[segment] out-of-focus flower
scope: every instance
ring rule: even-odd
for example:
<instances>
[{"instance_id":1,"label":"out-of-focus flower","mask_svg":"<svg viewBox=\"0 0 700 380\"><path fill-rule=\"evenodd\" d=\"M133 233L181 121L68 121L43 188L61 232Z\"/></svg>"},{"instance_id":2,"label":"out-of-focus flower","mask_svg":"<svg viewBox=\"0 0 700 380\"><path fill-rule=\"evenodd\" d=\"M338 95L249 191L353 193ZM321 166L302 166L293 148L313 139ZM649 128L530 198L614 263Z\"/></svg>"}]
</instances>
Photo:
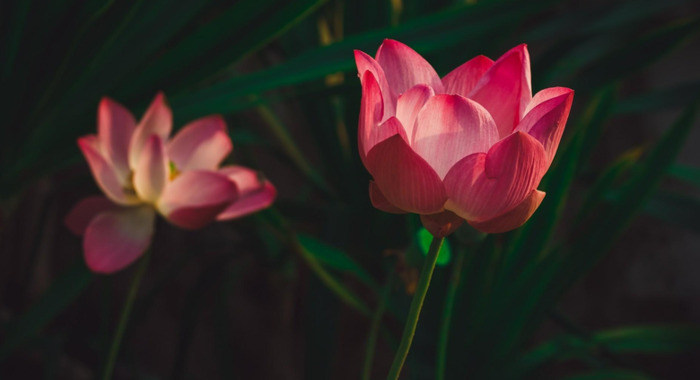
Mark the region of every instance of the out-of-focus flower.
<instances>
[{"instance_id":1,"label":"out-of-focus flower","mask_svg":"<svg viewBox=\"0 0 700 380\"><path fill-rule=\"evenodd\" d=\"M372 204L378 209L393 213L418 213L425 227L435 236L444 236L452 232L465 220L479 231L497 233L514 229L526 222L543 200L545 193L537 190L537 186L550 165L558 147L573 99L573 90L561 87L547 88L532 96L529 55L525 45L520 45L507 52L495 62L484 56L477 56L458 67L441 79L426 60L408 46L393 40L385 40L374 58L360 51L355 51L355 59L362 85L362 95L358 142L361 159L373 178L369 188Z\"/></svg>"},{"instance_id":2,"label":"out-of-focus flower","mask_svg":"<svg viewBox=\"0 0 700 380\"><path fill-rule=\"evenodd\" d=\"M232 149L232 143L227 133L224 120L219 116L208 116L187 124L171 140L172 114L162 94L158 94L138 124L128 110L111 99L103 98L98 109L98 134L78 138L78 144L89 165L95 180L106 196L89 197L78 203L66 217L66 224L74 233L82 235L85 259L88 266L94 272L111 273L128 266L144 253L149 246L154 229L154 219L157 211L172 224L185 229L198 229L213 221L236 218L269 207L277 194L271 182L260 178L253 170L239 166L218 167Z\"/></svg>"}]
</instances>

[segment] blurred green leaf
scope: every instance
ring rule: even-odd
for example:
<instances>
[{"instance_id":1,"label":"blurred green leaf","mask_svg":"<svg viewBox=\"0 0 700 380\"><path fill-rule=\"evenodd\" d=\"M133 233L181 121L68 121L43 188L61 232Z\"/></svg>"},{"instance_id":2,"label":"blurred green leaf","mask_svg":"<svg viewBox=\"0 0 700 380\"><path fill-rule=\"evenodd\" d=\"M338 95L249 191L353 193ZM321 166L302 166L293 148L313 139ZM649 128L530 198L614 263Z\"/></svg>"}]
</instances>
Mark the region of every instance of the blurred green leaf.
<instances>
[{"instance_id":1,"label":"blurred green leaf","mask_svg":"<svg viewBox=\"0 0 700 380\"><path fill-rule=\"evenodd\" d=\"M676 21L647 33L638 39L613 48L608 53L586 67L576 75L576 90L589 90L606 83L611 83L629 75L650 64L687 41L700 30L700 17L694 17ZM611 62L616 63L611 66Z\"/></svg>"},{"instance_id":2,"label":"blurred green leaf","mask_svg":"<svg viewBox=\"0 0 700 380\"><path fill-rule=\"evenodd\" d=\"M586 338L573 335L562 335L537 346L522 356L513 366L515 370L510 374L519 378L551 363L582 357L587 355L668 354L700 350L700 328L696 326L666 325L649 325L647 326L634 326L611 329L597 332Z\"/></svg>"},{"instance_id":3,"label":"blurred green leaf","mask_svg":"<svg viewBox=\"0 0 700 380\"><path fill-rule=\"evenodd\" d=\"M697 111L697 101L692 106L687 107L678 120L665 133L641 163L638 169L620 189L614 207L606 208L604 214L599 216L590 229L581 231L576 243L571 246L571 261L577 272L582 273L591 266L613 241L626 227L635 214L641 209L645 202L655 191L656 187L672 164L683 145L689 132L693 127ZM579 266L581 259L587 263L583 266Z\"/></svg>"},{"instance_id":4,"label":"blurred green leaf","mask_svg":"<svg viewBox=\"0 0 700 380\"><path fill-rule=\"evenodd\" d=\"M4 360L14 349L32 339L37 333L66 308L80 295L91 282L93 276L80 258L54 281L49 288L27 312L8 325L4 341L0 347L0 361Z\"/></svg>"},{"instance_id":5,"label":"blurred green leaf","mask_svg":"<svg viewBox=\"0 0 700 380\"><path fill-rule=\"evenodd\" d=\"M378 291L380 288L368 272L364 269L348 255L344 252L328 245L309 235L299 234L298 237L300 244L317 259L322 263L336 270L353 275L355 277L363 283L373 289Z\"/></svg>"},{"instance_id":6,"label":"blurred green leaf","mask_svg":"<svg viewBox=\"0 0 700 380\"><path fill-rule=\"evenodd\" d=\"M656 90L636 95L620 100L615 106L614 113L618 114L639 113L644 113L676 106L687 106L695 97L700 91L700 81L693 81L680 84L673 87Z\"/></svg>"},{"instance_id":7,"label":"blurred green leaf","mask_svg":"<svg viewBox=\"0 0 700 380\"><path fill-rule=\"evenodd\" d=\"M655 325L649 326L635 326L620 328L599 332L594 335L592 339L593 343L601 345L613 353L636 353L659 354L669 354L700 349L700 326Z\"/></svg>"},{"instance_id":8,"label":"blurred green leaf","mask_svg":"<svg viewBox=\"0 0 700 380\"><path fill-rule=\"evenodd\" d=\"M352 307L363 315L369 317L371 314L370 310L363 300L358 297L354 292L349 289L339 280L326 270L318 256L318 252L309 250L303 245L298 237L294 237L292 243L295 249L310 268L328 288L347 304ZM327 259L323 253L319 256ZM346 260L340 259L341 264ZM337 260L330 259L332 263ZM331 257L334 257L331 252ZM341 266L348 266L346 264Z\"/></svg>"},{"instance_id":9,"label":"blurred green leaf","mask_svg":"<svg viewBox=\"0 0 700 380\"><path fill-rule=\"evenodd\" d=\"M421 253L426 256L429 250L431 243L433 239L433 235L429 231L422 227L418 229L416 235L416 239L418 242ZM452 256L452 250L450 245L449 240L446 239L440 249L437 260L437 266L443 266L447 265L450 261Z\"/></svg>"},{"instance_id":10,"label":"blurred green leaf","mask_svg":"<svg viewBox=\"0 0 700 380\"><path fill-rule=\"evenodd\" d=\"M676 178L691 184L695 186L700 187L700 168L692 166L677 163L670 166L668 172L672 177Z\"/></svg>"},{"instance_id":11,"label":"blurred green leaf","mask_svg":"<svg viewBox=\"0 0 700 380\"><path fill-rule=\"evenodd\" d=\"M308 51L271 68L243 76L236 77L197 91L178 94L171 98L173 106L189 119L215 112L231 112L241 109L241 100L260 92L280 87L298 84L321 78L333 73L349 71L354 68L353 50L375 51L383 38L396 38L410 45L423 54L437 51L479 37L479 41L483 41L484 34L502 32L502 27L511 25L514 21L522 19L546 7L548 2L528 3L505 1L498 4L489 4L473 6L462 6L428 15L405 23L395 28L386 28L348 37L340 42Z\"/></svg>"}]
</instances>

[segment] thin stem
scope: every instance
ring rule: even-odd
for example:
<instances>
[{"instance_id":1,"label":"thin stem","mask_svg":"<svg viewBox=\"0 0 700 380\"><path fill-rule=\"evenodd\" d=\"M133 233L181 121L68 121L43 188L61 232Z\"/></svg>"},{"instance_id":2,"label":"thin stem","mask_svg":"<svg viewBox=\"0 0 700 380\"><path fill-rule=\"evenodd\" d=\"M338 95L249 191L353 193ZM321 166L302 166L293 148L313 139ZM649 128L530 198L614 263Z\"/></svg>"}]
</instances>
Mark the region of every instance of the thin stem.
<instances>
[{"instance_id":1,"label":"thin stem","mask_svg":"<svg viewBox=\"0 0 700 380\"><path fill-rule=\"evenodd\" d=\"M395 271L393 269L389 275L382 293L381 298L373 316L367 342L364 362L364 366L362 380L370 380L371 372L375 350L378 334L380 330L382 317L384 313L391 291L395 276Z\"/></svg>"},{"instance_id":2,"label":"thin stem","mask_svg":"<svg viewBox=\"0 0 700 380\"><path fill-rule=\"evenodd\" d=\"M460 282L462 269L466 252L466 248L459 249L453 265L453 270L446 296L444 309L442 317L440 332L438 343L437 351L436 380L444 380L445 376L446 363L447 359L447 348L450 329L452 316L454 308L458 286Z\"/></svg>"},{"instance_id":3,"label":"thin stem","mask_svg":"<svg viewBox=\"0 0 700 380\"><path fill-rule=\"evenodd\" d=\"M422 269L415 293L411 304L406 324L403 333L401 341L388 376L386 380L397 380L409 351L415 332L419 317L432 276L437 260L438 254L445 238L441 237L434 237Z\"/></svg>"},{"instance_id":4,"label":"thin stem","mask_svg":"<svg viewBox=\"0 0 700 380\"><path fill-rule=\"evenodd\" d=\"M104 380L108 380L112 378L114 368L118 355L121 342L123 338L126 327L140 284L147 267L150 256L150 251L149 249L140 260L132 281L130 287L120 318L110 349L106 366L105 367L102 378Z\"/></svg>"}]
</instances>

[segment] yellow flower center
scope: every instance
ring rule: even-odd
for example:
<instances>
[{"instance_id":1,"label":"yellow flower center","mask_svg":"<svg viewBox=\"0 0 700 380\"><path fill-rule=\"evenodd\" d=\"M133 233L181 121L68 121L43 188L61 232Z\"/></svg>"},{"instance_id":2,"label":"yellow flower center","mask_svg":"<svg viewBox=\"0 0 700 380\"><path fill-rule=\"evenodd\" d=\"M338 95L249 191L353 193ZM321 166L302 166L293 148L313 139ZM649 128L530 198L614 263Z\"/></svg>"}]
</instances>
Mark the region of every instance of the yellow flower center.
<instances>
[{"instance_id":1,"label":"yellow flower center","mask_svg":"<svg viewBox=\"0 0 700 380\"><path fill-rule=\"evenodd\" d=\"M174 162L170 161L169 164L169 166L170 172L168 177L170 181L174 180L181 172L178 170Z\"/></svg>"}]
</instances>

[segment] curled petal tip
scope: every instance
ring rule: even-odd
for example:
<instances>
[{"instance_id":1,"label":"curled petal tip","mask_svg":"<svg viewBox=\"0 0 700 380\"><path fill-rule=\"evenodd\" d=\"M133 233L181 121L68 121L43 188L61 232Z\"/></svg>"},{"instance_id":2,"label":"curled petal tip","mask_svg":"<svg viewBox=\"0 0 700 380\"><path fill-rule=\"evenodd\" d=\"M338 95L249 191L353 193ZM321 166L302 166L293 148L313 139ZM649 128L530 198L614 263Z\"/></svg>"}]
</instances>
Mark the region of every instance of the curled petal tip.
<instances>
[{"instance_id":1,"label":"curled petal tip","mask_svg":"<svg viewBox=\"0 0 700 380\"><path fill-rule=\"evenodd\" d=\"M469 221L469 224L476 229L485 233L504 233L515 229L523 225L534 213L545 197L546 193L538 190L533 190L530 195L519 204L512 209L494 218L482 222Z\"/></svg>"}]
</instances>

